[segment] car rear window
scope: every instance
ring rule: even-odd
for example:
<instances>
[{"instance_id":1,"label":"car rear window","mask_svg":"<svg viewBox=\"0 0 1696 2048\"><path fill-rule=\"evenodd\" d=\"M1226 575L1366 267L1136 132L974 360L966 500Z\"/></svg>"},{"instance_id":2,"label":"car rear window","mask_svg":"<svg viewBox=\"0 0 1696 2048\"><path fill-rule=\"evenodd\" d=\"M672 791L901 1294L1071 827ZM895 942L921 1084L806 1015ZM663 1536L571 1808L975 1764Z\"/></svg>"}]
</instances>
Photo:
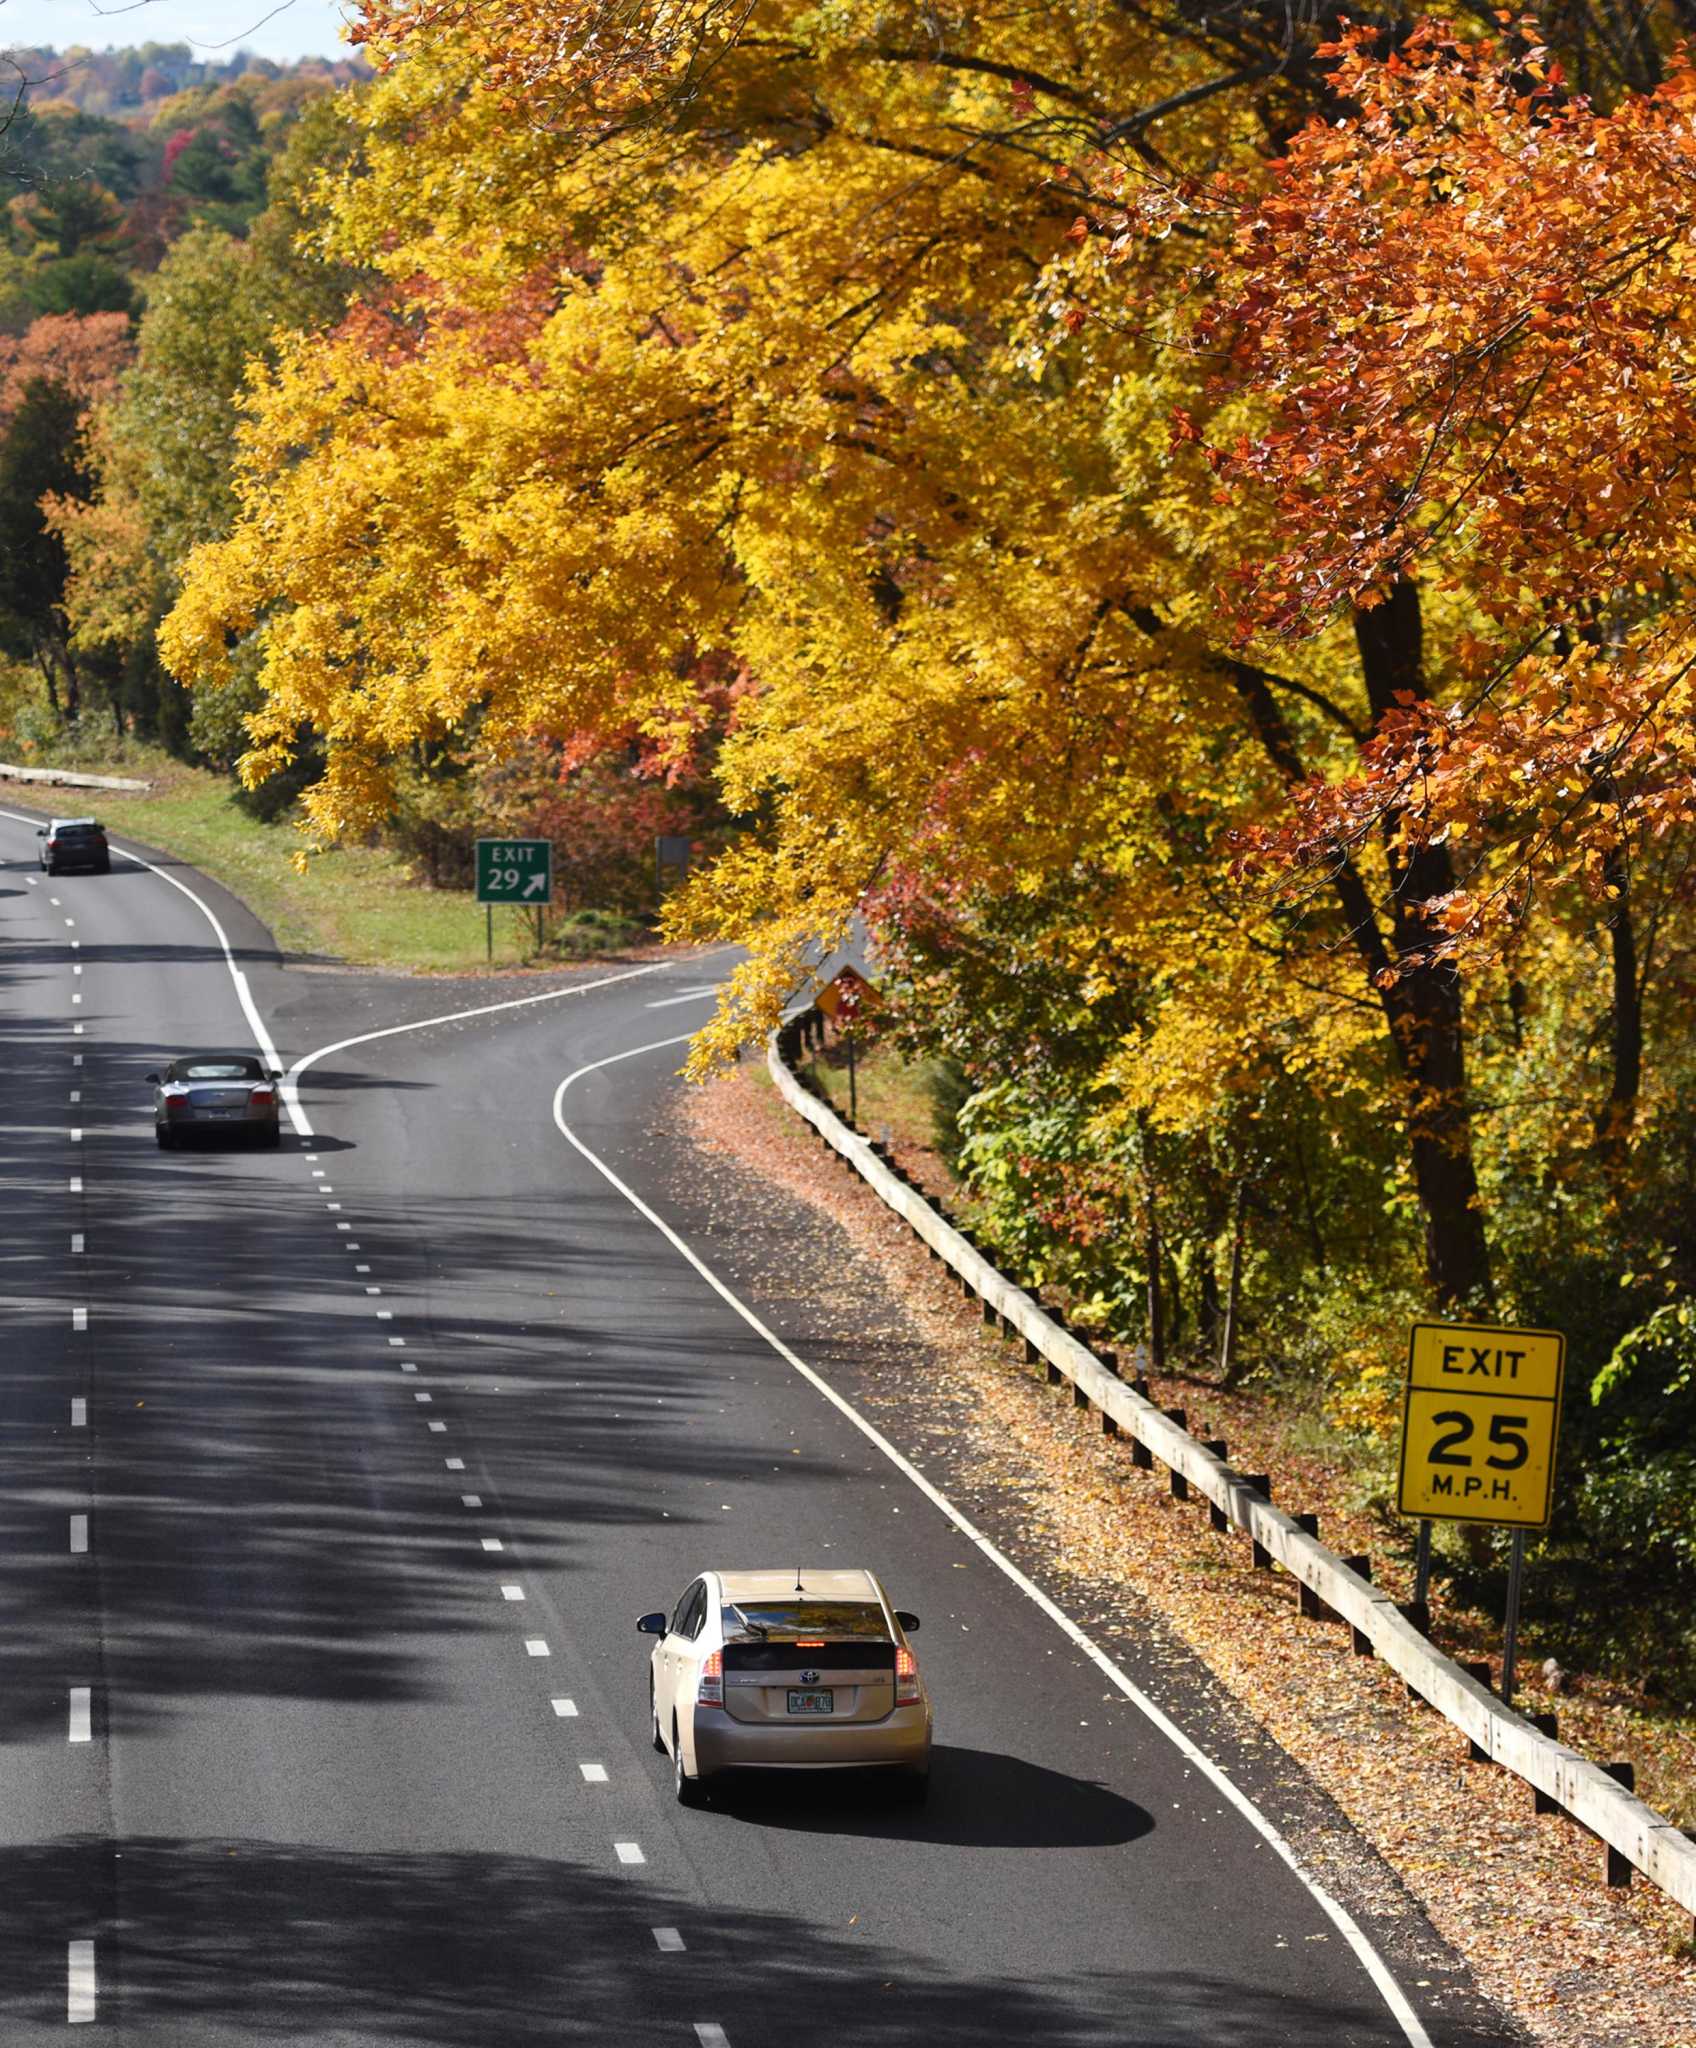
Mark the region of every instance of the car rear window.
<instances>
[{"instance_id":1,"label":"car rear window","mask_svg":"<svg viewBox=\"0 0 1696 2048\"><path fill-rule=\"evenodd\" d=\"M889 1641L889 1629L881 1605L870 1601L817 1602L800 1600L788 1602L742 1602L722 1607L722 1622L727 1640L875 1639Z\"/></svg>"},{"instance_id":2,"label":"car rear window","mask_svg":"<svg viewBox=\"0 0 1696 2048\"><path fill-rule=\"evenodd\" d=\"M81 823L77 824L60 825L54 829L55 838L85 838L97 836L102 833L102 829L98 824Z\"/></svg>"},{"instance_id":3,"label":"car rear window","mask_svg":"<svg viewBox=\"0 0 1696 2048\"><path fill-rule=\"evenodd\" d=\"M183 1081L215 1081L262 1078L262 1070L257 1059L232 1058L220 1060L178 1061L173 1068L174 1078Z\"/></svg>"}]
</instances>

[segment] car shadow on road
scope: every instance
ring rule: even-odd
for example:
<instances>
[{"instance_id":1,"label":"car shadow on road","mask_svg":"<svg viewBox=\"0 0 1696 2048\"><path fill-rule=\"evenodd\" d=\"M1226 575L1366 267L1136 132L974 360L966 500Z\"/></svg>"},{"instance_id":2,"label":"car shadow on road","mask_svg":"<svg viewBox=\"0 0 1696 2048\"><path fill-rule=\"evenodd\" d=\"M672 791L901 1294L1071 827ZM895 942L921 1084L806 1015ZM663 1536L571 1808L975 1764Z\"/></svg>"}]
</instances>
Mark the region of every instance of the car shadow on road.
<instances>
[{"instance_id":1,"label":"car shadow on road","mask_svg":"<svg viewBox=\"0 0 1696 2048\"><path fill-rule=\"evenodd\" d=\"M1151 1833L1155 1822L1146 1810L1096 1782L1079 1779L1018 1757L940 1744L933 1749L930 1794L923 1806L905 1805L879 1772L786 1773L727 1778L713 1794L713 1806L735 1819L763 1827L805 1833L907 1840L977 1848L1093 1848L1123 1845Z\"/></svg>"}]
</instances>

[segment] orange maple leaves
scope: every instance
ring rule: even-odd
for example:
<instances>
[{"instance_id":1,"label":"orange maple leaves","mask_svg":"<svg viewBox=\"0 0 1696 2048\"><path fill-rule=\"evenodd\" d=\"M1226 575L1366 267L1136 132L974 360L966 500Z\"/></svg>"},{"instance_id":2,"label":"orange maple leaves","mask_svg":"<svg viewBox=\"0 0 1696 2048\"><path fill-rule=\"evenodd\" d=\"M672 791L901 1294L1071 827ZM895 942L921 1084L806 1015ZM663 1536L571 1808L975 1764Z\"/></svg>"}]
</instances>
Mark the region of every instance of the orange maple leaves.
<instances>
[{"instance_id":1,"label":"orange maple leaves","mask_svg":"<svg viewBox=\"0 0 1696 2048\"><path fill-rule=\"evenodd\" d=\"M1225 486L1265 493L1283 546L1242 570L1234 593L1241 632L1308 634L1343 609L1372 607L1397 576L1441 580L1475 617L1432 704L1410 702L1381 724L1358 776L1308 792L1291 827L1256 842L1258 852L1301 865L1325 860L1391 813L1411 837L1479 836L1514 859L1474 865L1474 884L1442 909L1456 944L1511 922L1531 872L1575 861L1590 876L1627 832L1696 817L1696 650L1687 595L1696 569L1696 378L1696 74L1682 61L1662 87L1603 113L1571 94L1540 47L1468 45L1429 23L1387 58L1358 30L1330 48L1338 117L1311 121L1256 190L1240 177L1154 194L1138 210L1157 229L1179 214L1209 227L1218 258L1189 316L1189 338L1220 362L1217 390L1264 424L1214 447L1189 417L1174 422L1174 445L1197 440Z\"/></svg>"}]
</instances>

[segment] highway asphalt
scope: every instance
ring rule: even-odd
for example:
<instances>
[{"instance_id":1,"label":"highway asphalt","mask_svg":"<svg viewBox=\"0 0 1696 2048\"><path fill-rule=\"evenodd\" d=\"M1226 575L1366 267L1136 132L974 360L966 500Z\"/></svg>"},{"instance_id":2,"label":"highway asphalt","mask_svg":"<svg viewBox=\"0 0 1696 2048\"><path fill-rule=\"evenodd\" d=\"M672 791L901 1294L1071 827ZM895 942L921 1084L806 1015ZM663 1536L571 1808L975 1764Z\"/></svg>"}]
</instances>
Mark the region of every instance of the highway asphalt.
<instances>
[{"instance_id":1,"label":"highway asphalt","mask_svg":"<svg viewBox=\"0 0 1696 2048\"><path fill-rule=\"evenodd\" d=\"M751 2048L998 2042L1450 2048L1518 2042L1387 1875L1373 1915L1331 1904L1279 1849L1226 1705L1196 1676L1163 1727L802 1369L854 1400L852 1363L811 1337L768 1221L755 1260L664 1112L678 1058L723 956L474 982L351 974L281 961L267 932L224 891L173 861L116 859L111 876L40 877L27 806L0 801L0 1315L0 2043L35 2048L72 2026L132 2044L696 2044ZM939 1710L930 1805L900 1808L858 1782L762 1790L684 1812L647 1740L642 1610L669 1604L704 1565L868 1563L925 1622L917 1644ZM279 1152L155 1150L144 1072L175 1052L256 1044L256 1024L296 1074L301 1119ZM789 1296L788 1355L757 1326ZM1136 1646L1113 1645L1117 1665L1147 1689Z\"/></svg>"}]
</instances>

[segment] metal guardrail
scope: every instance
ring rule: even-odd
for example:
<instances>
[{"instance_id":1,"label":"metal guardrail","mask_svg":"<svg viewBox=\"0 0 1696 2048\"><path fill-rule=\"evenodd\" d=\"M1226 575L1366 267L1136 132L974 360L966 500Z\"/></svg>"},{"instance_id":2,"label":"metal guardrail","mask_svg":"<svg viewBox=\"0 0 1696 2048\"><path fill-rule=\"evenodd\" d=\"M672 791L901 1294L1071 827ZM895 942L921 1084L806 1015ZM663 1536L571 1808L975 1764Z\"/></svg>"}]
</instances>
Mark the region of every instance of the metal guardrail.
<instances>
[{"instance_id":1,"label":"metal guardrail","mask_svg":"<svg viewBox=\"0 0 1696 2048\"><path fill-rule=\"evenodd\" d=\"M1050 1379L1070 1381L1077 1404L1099 1410L1106 1430L1129 1437L1136 1462L1166 1465L1175 1494L1198 1493L1210 1503L1216 1528L1236 1527L1251 1539L1256 1564L1280 1565L1298 1581L1303 1613L1329 1612L1351 1628L1356 1650L1377 1655L1420 1697L1468 1737L1474 1757L1500 1764L1534 1788L1537 1812L1563 1811L1605 1844L1607 1882L1625 1886L1637 1870L1682 1908L1696 1916L1696 1840L1635 1797L1629 1785L1629 1766L1596 1764L1535 1725L1426 1640L1414 1603L1399 1604L1371 1584L1360 1559L1346 1560L1321 1543L1300 1518L1272 1505L1265 1477L1240 1473L1184 1427L1180 1411L1166 1412L1115 1372L1002 1273L792 1071L790 1061L799 1045L799 1023L792 1021L768 1045L768 1068L783 1099L838 1153L983 1304L984 1317L1023 1339L1027 1362L1046 1361Z\"/></svg>"},{"instance_id":2,"label":"metal guardrail","mask_svg":"<svg viewBox=\"0 0 1696 2048\"><path fill-rule=\"evenodd\" d=\"M13 764L0 763L0 778L47 785L135 792L144 792L152 788L151 781L83 773L65 770L31 768Z\"/></svg>"}]
</instances>

